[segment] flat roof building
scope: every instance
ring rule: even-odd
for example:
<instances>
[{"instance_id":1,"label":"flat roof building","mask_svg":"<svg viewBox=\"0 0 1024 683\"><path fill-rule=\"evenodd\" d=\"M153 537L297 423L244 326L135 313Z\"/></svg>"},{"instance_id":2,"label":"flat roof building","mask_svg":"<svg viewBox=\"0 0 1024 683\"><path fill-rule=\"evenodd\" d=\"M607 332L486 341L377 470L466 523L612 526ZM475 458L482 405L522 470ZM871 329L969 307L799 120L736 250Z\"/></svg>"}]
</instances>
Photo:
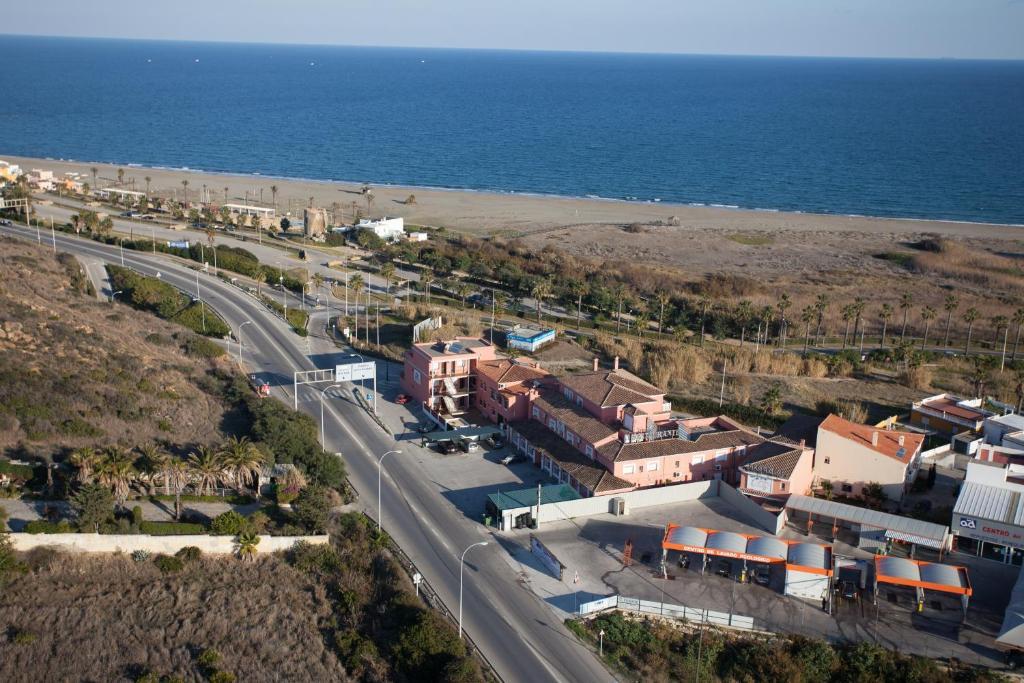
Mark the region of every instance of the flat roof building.
<instances>
[{"instance_id":1,"label":"flat roof building","mask_svg":"<svg viewBox=\"0 0 1024 683\"><path fill-rule=\"evenodd\" d=\"M1002 563L1020 566L1024 563L1024 478L1024 467L1012 465L1006 467L979 461L968 463L967 474L953 510L952 525L956 550Z\"/></svg>"},{"instance_id":2,"label":"flat roof building","mask_svg":"<svg viewBox=\"0 0 1024 683\"><path fill-rule=\"evenodd\" d=\"M535 352L544 345L554 340L556 335L556 330L552 329L540 329L521 325L517 325L506 334L506 347L522 350L531 353Z\"/></svg>"},{"instance_id":3,"label":"flat roof building","mask_svg":"<svg viewBox=\"0 0 1024 683\"><path fill-rule=\"evenodd\" d=\"M241 204L227 203L223 205L233 214L238 215L256 216L262 218L272 218L276 215L274 208Z\"/></svg>"}]
</instances>

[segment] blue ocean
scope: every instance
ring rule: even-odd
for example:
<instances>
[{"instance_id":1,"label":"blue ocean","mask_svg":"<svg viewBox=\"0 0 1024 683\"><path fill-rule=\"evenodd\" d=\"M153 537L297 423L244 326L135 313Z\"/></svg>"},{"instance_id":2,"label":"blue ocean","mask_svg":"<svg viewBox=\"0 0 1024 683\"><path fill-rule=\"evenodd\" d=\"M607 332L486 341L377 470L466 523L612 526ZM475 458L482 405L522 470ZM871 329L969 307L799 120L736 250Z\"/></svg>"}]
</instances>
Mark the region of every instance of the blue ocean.
<instances>
[{"instance_id":1,"label":"blue ocean","mask_svg":"<svg viewBox=\"0 0 1024 683\"><path fill-rule=\"evenodd\" d=\"M0 153L318 179L714 205L761 209L1024 224L1024 62L875 60L442 50L98 40L0 36Z\"/></svg>"}]
</instances>

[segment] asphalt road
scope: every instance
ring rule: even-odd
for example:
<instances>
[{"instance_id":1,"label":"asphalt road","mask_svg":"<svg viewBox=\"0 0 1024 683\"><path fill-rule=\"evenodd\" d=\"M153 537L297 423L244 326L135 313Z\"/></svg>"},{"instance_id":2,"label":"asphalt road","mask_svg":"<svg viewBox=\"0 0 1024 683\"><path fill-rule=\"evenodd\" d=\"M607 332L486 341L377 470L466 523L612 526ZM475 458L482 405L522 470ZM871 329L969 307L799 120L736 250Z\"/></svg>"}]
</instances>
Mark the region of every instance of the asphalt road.
<instances>
[{"instance_id":1,"label":"asphalt road","mask_svg":"<svg viewBox=\"0 0 1024 683\"><path fill-rule=\"evenodd\" d=\"M513 569L498 553L505 552L481 525L469 520L442 497L426 471L414 459L395 454L386 459L382 491L384 526L453 613L458 611L460 555L471 544L487 540L490 545L470 550L465 567L464 627L505 681L614 681L602 664L560 623L551 609L520 583ZM250 369L276 378L274 394L291 404L293 371L332 367L342 353L317 336L305 341L289 331L283 322L246 294L212 276L200 274L203 297L236 331L244 320L254 322L244 329L243 359ZM327 451L343 453L351 480L360 495L360 504L376 517L377 458L386 451L408 447L385 434L360 407L348 400L327 399ZM195 288L195 272L165 257L124 251L125 264L145 274L156 275L187 292ZM121 263L117 248L57 233L57 249L91 260ZM299 408L319 419L320 408L319 389L300 386ZM0 228L0 234L16 235L35 242L35 230L17 226ZM309 356L309 348L320 352Z\"/></svg>"}]
</instances>

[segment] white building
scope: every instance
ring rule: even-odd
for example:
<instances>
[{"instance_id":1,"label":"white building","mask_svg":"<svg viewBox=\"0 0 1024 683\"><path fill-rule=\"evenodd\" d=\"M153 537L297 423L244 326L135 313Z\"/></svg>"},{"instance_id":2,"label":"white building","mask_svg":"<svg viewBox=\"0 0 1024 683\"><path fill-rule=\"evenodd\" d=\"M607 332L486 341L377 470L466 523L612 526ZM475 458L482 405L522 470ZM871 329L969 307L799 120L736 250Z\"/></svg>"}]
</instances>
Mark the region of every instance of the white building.
<instances>
[{"instance_id":1,"label":"white building","mask_svg":"<svg viewBox=\"0 0 1024 683\"><path fill-rule=\"evenodd\" d=\"M954 508L952 518L952 531L956 538L956 550L1003 563L1020 566L1024 561L1024 483L1024 468L1017 465L1002 466L984 462L974 461L968 464L967 473Z\"/></svg>"},{"instance_id":2,"label":"white building","mask_svg":"<svg viewBox=\"0 0 1024 683\"><path fill-rule=\"evenodd\" d=\"M429 234L425 232L411 232L406 236L408 241L415 242L424 242L429 240Z\"/></svg>"},{"instance_id":3,"label":"white building","mask_svg":"<svg viewBox=\"0 0 1024 683\"><path fill-rule=\"evenodd\" d=\"M400 217L396 218L390 218L384 217L378 220L362 219L353 227L357 230L370 230L378 237L386 241L396 241L400 239L405 235L404 224L404 219Z\"/></svg>"},{"instance_id":4,"label":"white building","mask_svg":"<svg viewBox=\"0 0 1024 683\"><path fill-rule=\"evenodd\" d=\"M1008 415L988 417L984 422L984 439L986 444L997 446L1007 445L1018 449L1024 438L1024 416L1016 414L1006 414ZM1008 441L1013 443L1006 443Z\"/></svg>"},{"instance_id":5,"label":"white building","mask_svg":"<svg viewBox=\"0 0 1024 683\"><path fill-rule=\"evenodd\" d=\"M145 193L140 191L135 191L116 188L104 188L93 191L93 195L101 199L108 199L115 198L120 200L129 199L138 200L145 197Z\"/></svg>"},{"instance_id":6,"label":"white building","mask_svg":"<svg viewBox=\"0 0 1024 683\"><path fill-rule=\"evenodd\" d=\"M55 187L55 178L52 171L37 169L32 169L28 175L28 181L30 185L34 186L43 191L52 191Z\"/></svg>"},{"instance_id":7,"label":"white building","mask_svg":"<svg viewBox=\"0 0 1024 683\"><path fill-rule=\"evenodd\" d=\"M273 219L275 215L275 211L273 208L239 204L228 203L223 205L229 210L232 215L237 215L256 216L262 219Z\"/></svg>"}]
</instances>

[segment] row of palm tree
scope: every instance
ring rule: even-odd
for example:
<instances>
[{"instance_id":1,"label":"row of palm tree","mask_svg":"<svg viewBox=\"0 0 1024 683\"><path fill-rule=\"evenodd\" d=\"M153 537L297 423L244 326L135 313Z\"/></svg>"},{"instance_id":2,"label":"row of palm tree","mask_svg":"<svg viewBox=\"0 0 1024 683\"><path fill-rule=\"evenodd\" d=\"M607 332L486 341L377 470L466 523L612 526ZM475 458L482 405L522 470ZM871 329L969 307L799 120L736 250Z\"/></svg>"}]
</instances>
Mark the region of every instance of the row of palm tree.
<instances>
[{"instance_id":1,"label":"row of palm tree","mask_svg":"<svg viewBox=\"0 0 1024 683\"><path fill-rule=\"evenodd\" d=\"M105 449L79 448L70 455L69 463L77 469L76 478L81 485L95 481L110 488L118 505L122 507L133 489L152 495L162 488L165 495L175 495L175 517L180 518L180 495L188 487L197 495L209 495L220 485L233 488L241 495L249 488L258 497L259 473L266 460L265 455L246 437L231 437L218 448L199 446L185 458L177 457L155 443L142 446L133 451L117 447L109 447Z\"/></svg>"}]
</instances>

